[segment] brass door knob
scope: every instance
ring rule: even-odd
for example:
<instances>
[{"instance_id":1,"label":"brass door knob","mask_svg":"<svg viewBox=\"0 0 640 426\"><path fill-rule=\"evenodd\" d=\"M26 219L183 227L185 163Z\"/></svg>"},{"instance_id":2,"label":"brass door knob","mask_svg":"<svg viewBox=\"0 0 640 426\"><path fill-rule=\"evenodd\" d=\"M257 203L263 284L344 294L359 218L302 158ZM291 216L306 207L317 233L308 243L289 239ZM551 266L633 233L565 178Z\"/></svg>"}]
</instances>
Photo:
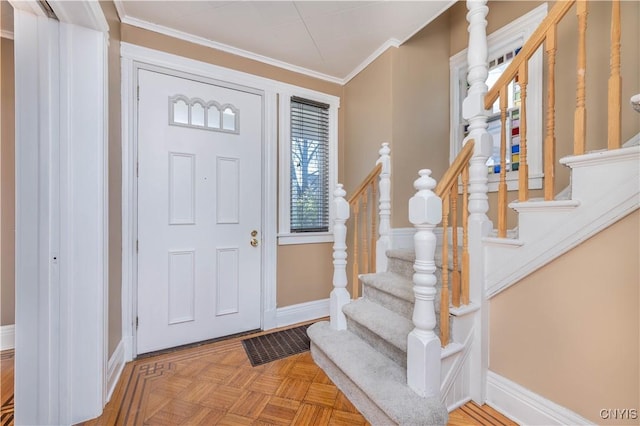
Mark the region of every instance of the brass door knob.
<instances>
[{"instance_id":1,"label":"brass door knob","mask_svg":"<svg viewBox=\"0 0 640 426\"><path fill-rule=\"evenodd\" d=\"M253 238L250 243L252 247L257 247L259 243L257 239L255 238Z\"/></svg>"}]
</instances>

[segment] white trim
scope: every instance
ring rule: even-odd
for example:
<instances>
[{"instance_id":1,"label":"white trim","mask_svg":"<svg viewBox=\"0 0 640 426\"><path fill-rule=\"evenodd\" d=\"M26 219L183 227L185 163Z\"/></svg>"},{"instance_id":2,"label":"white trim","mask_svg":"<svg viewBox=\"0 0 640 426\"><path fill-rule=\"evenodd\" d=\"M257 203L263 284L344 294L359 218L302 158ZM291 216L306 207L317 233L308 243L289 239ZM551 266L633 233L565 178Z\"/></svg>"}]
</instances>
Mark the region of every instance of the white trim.
<instances>
[{"instance_id":1,"label":"white trim","mask_svg":"<svg viewBox=\"0 0 640 426\"><path fill-rule=\"evenodd\" d=\"M7 350L15 348L15 324L0 326L0 350Z\"/></svg>"},{"instance_id":2,"label":"white trim","mask_svg":"<svg viewBox=\"0 0 640 426\"><path fill-rule=\"evenodd\" d=\"M534 425L590 425L594 424L576 413L549 400L498 374L488 370L487 377L487 403L505 415L519 424Z\"/></svg>"},{"instance_id":3,"label":"white trim","mask_svg":"<svg viewBox=\"0 0 640 426\"><path fill-rule=\"evenodd\" d=\"M486 239L483 243L485 250L485 283L487 291L487 299L493 297L528 275L639 208L638 163L640 156L640 146L562 158L561 163L566 164L572 168L571 186L573 200L565 200L539 203L543 208L536 211L524 211L519 214L519 240L517 245L501 244L501 239ZM567 211L555 211L554 205L558 205ZM553 205L546 212L544 206L548 204ZM534 203L520 203L526 206Z\"/></svg>"},{"instance_id":4,"label":"white trim","mask_svg":"<svg viewBox=\"0 0 640 426\"><path fill-rule=\"evenodd\" d=\"M126 43L121 43L122 95L122 224L123 336L125 351L125 360L131 360L135 355L136 343L134 329L135 320L137 268L135 246L137 231L136 221L137 215L137 191L135 175L135 168L137 152L136 129L136 68L147 64L217 80L263 92L265 105L264 116L263 189L262 276L262 326L266 329L273 328L277 321L276 301L277 281L276 269L277 265L277 216L278 210L277 195L277 163L278 157L277 136L278 128L276 119L278 115L276 99L284 93L293 93L338 107L340 102L340 98L312 90L226 68Z\"/></svg>"},{"instance_id":5,"label":"white trim","mask_svg":"<svg viewBox=\"0 0 640 426\"><path fill-rule=\"evenodd\" d=\"M356 76L390 48L398 48L403 43L393 37L385 42L361 63L343 79L341 80L339 84L344 85L348 83L352 79Z\"/></svg>"},{"instance_id":6,"label":"white trim","mask_svg":"<svg viewBox=\"0 0 640 426\"><path fill-rule=\"evenodd\" d=\"M107 377L106 384L107 390L105 403L109 401L120 377L125 365L125 344L124 340L121 340L108 361L107 368Z\"/></svg>"},{"instance_id":7,"label":"white trim","mask_svg":"<svg viewBox=\"0 0 640 426\"><path fill-rule=\"evenodd\" d=\"M329 310L330 298L297 304L277 309L276 318L276 327L282 327L325 317L329 316Z\"/></svg>"},{"instance_id":8,"label":"white trim","mask_svg":"<svg viewBox=\"0 0 640 426\"><path fill-rule=\"evenodd\" d=\"M71 424L98 416L103 408L106 374L106 319L105 300L108 263L107 258L106 113L108 102L106 95L106 39L104 33L72 23L60 22L17 9L14 13L16 28L16 261L16 352L33 353L33 357L16 357L16 375L23 378L15 384L16 424Z\"/></svg>"},{"instance_id":9,"label":"white trim","mask_svg":"<svg viewBox=\"0 0 640 426\"><path fill-rule=\"evenodd\" d=\"M101 7L97 1L78 1L56 0L49 0L48 2L60 22L71 23L101 32L108 33L109 27L106 19L102 11Z\"/></svg>"},{"instance_id":10,"label":"white trim","mask_svg":"<svg viewBox=\"0 0 640 426\"><path fill-rule=\"evenodd\" d=\"M640 133L637 133L637 134L631 137L628 141L623 144L623 147L628 147L640 145Z\"/></svg>"},{"instance_id":11,"label":"white trim","mask_svg":"<svg viewBox=\"0 0 640 426\"><path fill-rule=\"evenodd\" d=\"M2 29L1 31L0 29L0 37L2 38L14 40L14 33L11 31L6 30Z\"/></svg>"},{"instance_id":12,"label":"white trim","mask_svg":"<svg viewBox=\"0 0 640 426\"><path fill-rule=\"evenodd\" d=\"M334 238L333 233L325 232L311 232L309 233L302 233L298 234L296 233L278 234L278 245L292 245L303 244L326 243L333 242ZM330 227L333 223L333 220L330 220Z\"/></svg>"},{"instance_id":13,"label":"white trim","mask_svg":"<svg viewBox=\"0 0 640 426\"><path fill-rule=\"evenodd\" d=\"M309 96L309 93L305 94L294 88L279 93L279 165L279 208L278 245L333 242L333 225L335 214L331 188L335 188L337 184L338 152L338 120L339 98L323 96ZM290 126L291 118L291 96L296 96L329 104L329 191L327 195L329 204L329 228L327 232L302 233L295 234L290 232L290 216L291 182L290 178L291 148Z\"/></svg>"},{"instance_id":14,"label":"white trim","mask_svg":"<svg viewBox=\"0 0 640 426\"><path fill-rule=\"evenodd\" d=\"M139 19L126 16L121 17L121 22L130 25L182 40L253 60L308 76L340 85L344 85L344 79L342 79L295 65L231 46L187 33L160 25L152 23ZM121 6L118 7L119 0L114 2L118 11L124 10Z\"/></svg>"}]
</instances>

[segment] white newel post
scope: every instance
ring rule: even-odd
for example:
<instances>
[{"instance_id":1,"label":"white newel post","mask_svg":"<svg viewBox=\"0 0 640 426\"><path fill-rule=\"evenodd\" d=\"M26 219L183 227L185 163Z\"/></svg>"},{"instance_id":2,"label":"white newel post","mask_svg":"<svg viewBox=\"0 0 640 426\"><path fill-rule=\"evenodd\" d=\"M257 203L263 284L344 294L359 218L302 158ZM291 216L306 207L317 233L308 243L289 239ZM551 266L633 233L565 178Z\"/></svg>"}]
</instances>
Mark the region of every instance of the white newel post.
<instances>
[{"instance_id":1,"label":"white newel post","mask_svg":"<svg viewBox=\"0 0 640 426\"><path fill-rule=\"evenodd\" d=\"M345 199L346 193L343 188L343 184L338 184L334 194L334 198L335 218L333 228L334 239L333 252L333 261L334 267L333 284L334 288L330 294L330 324L332 329L337 330L346 330L346 318L342 310L343 306L350 302L350 295L346 289L347 283L346 264L347 266L346 237L347 229L345 224L350 214L350 208L348 203Z\"/></svg>"},{"instance_id":2,"label":"white newel post","mask_svg":"<svg viewBox=\"0 0 640 426\"><path fill-rule=\"evenodd\" d=\"M387 269L387 258L386 253L390 246L390 222L391 206L390 189L391 185L390 178L391 173L390 152L389 143L383 143L379 153L379 158L376 164L381 164L382 168L379 180L379 237L376 243L376 272L385 272Z\"/></svg>"},{"instance_id":3,"label":"white newel post","mask_svg":"<svg viewBox=\"0 0 640 426\"><path fill-rule=\"evenodd\" d=\"M440 340L434 331L436 324L436 318L434 301L436 294L435 258L436 238L434 231L435 226L441 222L442 216L442 200L432 192L436 185L436 181L430 177L431 171L424 169L419 171L420 177L413 184L418 193L409 200L409 219L416 229L414 240L416 258L414 265L413 286L415 301L413 316L413 322L415 327L408 336L407 361L407 379L409 387L422 397L440 396L440 379L441 345Z\"/></svg>"},{"instance_id":4,"label":"white newel post","mask_svg":"<svg viewBox=\"0 0 640 426\"><path fill-rule=\"evenodd\" d=\"M484 262L482 238L488 235L493 226L486 214L488 210L488 174L486 162L492 151L492 139L487 130L487 112L484 107L484 99L488 89L486 83L488 74L487 53L486 18L488 11L487 0L467 0L467 14L469 38L468 55L468 75L469 91L463 103L463 116L469 123L469 134L464 140L475 139L474 155L470 161L468 219L469 232L470 280L470 298L472 303L479 304L480 308L475 314L474 323L475 332L470 355L470 395L475 402L482 404L486 398L486 376L488 368L488 307L485 299Z\"/></svg>"}]
</instances>

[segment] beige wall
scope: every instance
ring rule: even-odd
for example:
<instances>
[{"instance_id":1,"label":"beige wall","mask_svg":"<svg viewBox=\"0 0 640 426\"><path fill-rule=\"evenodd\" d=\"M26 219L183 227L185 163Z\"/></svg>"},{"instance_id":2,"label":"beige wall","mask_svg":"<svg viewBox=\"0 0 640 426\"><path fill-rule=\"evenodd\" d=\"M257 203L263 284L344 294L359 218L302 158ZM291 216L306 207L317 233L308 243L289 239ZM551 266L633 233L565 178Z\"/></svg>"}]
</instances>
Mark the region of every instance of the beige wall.
<instances>
[{"instance_id":1,"label":"beige wall","mask_svg":"<svg viewBox=\"0 0 640 426\"><path fill-rule=\"evenodd\" d=\"M433 177L439 180L448 167L449 149L449 17L446 12L431 23L394 52L393 72L392 79L393 84L392 141L395 148L392 159L392 227L404 227L411 226L408 220L408 199L416 193L412 183L418 178L418 170L425 168L431 169Z\"/></svg>"},{"instance_id":2,"label":"beige wall","mask_svg":"<svg viewBox=\"0 0 640 426\"><path fill-rule=\"evenodd\" d=\"M639 337L640 320L639 285L640 281L639 260L640 212L635 212L585 242L492 299L490 303L490 369L495 372L565 407L598 424L606 423L598 416L601 408L638 408L640 401L639 385L640 369ZM610 424L638 424L636 419L635 423L619 421Z\"/></svg>"},{"instance_id":3,"label":"beige wall","mask_svg":"<svg viewBox=\"0 0 640 426\"><path fill-rule=\"evenodd\" d=\"M216 50L124 24L121 24L121 37L122 41L233 69L322 92L342 98L343 90L342 86ZM327 298L332 287L332 259L331 244L306 244L308 245L278 246L277 301L278 307ZM342 176L342 161L344 146L344 103L338 113L339 126L338 130L340 158L339 175Z\"/></svg>"},{"instance_id":4,"label":"beige wall","mask_svg":"<svg viewBox=\"0 0 640 426\"><path fill-rule=\"evenodd\" d=\"M344 88L344 107L345 127L344 158L345 170L340 180L348 194L352 193L373 168L378 158L378 152L382 142L390 142L393 156L394 146L392 139L392 75L393 49L389 49L351 80Z\"/></svg>"},{"instance_id":5,"label":"beige wall","mask_svg":"<svg viewBox=\"0 0 640 426\"><path fill-rule=\"evenodd\" d=\"M1 184L0 191L0 221L1 249L0 262L1 279L0 286L0 325L10 325L15 323L15 221L15 168L14 164L15 152L15 115L14 104L15 90L14 77L13 40L2 38L0 46L1 61L0 72L1 111L0 124L1 128L0 161Z\"/></svg>"},{"instance_id":6,"label":"beige wall","mask_svg":"<svg viewBox=\"0 0 640 426\"><path fill-rule=\"evenodd\" d=\"M120 89L121 85L120 56L120 23L113 1L101 1L100 4L108 22L110 39L108 55L109 93L109 133L108 150L109 172L108 182L109 186L109 289L108 322L108 356L112 355L122 338L122 298L121 294L122 286L122 227L121 220L122 216L121 205L122 188L121 157L121 106Z\"/></svg>"},{"instance_id":7,"label":"beige wall","mask_svg":"<svg viewBox=\"0 0 640 426\"><path fill-rule=\"evenodd\" d=\"M413 194L413 182L418 176L417 171L422 168L432 168L434 176L438 177L443 174L448 163L449 142L448 129L449 112L448 65L449 54L448 13L445 13L397 49L392 47L345 85L346 122L345 135L344 181L347 192L354 189L374 166L380 143L390 141L392 162L392 227L409 227L407 207L408 200Z\"/></svg>"}]
</instances>

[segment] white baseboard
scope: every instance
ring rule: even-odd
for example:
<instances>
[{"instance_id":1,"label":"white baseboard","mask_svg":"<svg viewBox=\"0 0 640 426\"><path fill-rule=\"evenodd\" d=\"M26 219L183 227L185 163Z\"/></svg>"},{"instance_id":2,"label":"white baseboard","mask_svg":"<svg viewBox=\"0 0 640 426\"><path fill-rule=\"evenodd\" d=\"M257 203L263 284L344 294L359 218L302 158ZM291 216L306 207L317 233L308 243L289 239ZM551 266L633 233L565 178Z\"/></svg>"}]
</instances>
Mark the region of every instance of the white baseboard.
<instances>
[{"instance_id":1,"label":"white baseboard","mask_svg":"<svg viewBox=\"0 0 640 426\"><path fill-rule=\"evenodd\" d=\"M553 402L489 370L487 376L487 404L496 409L519 424L534 425L592 425L593 423L572 411Z\"/></svg>"},{"instance_id":2,"label":"white baseboard","mask_svg":"<svg viewBox=\"0 0 640 426\"><path fill-rule=\"evenodd\" d=\"M281 327L324 317L329 316L329 298L325 299L319 300L283 307L276 310L276 327Z\"/></svg>"},{"instance_id":3,"label":"white baseboard","mask_svg":"<svg viewBox=\"0 0 640 426\"><path fill-rule=\"evenodd\" d=\"M107 397L105 402L108 402L110 400L116 385L125 365L125 345L124 340L121 340L117 346L114 352L110 358L108 362L107 369Z\"/></svg>"},{"instance_id":4,"label":"white baseboard","mask_svg":"<svg viewBox=\"0 0 640 426\"><path fill-rule=\"evenodd\" d=\"M0 329L0 350L7 350L15 348L15 325L11 325L1 326Z\"/></svg>"}]
</instances>

